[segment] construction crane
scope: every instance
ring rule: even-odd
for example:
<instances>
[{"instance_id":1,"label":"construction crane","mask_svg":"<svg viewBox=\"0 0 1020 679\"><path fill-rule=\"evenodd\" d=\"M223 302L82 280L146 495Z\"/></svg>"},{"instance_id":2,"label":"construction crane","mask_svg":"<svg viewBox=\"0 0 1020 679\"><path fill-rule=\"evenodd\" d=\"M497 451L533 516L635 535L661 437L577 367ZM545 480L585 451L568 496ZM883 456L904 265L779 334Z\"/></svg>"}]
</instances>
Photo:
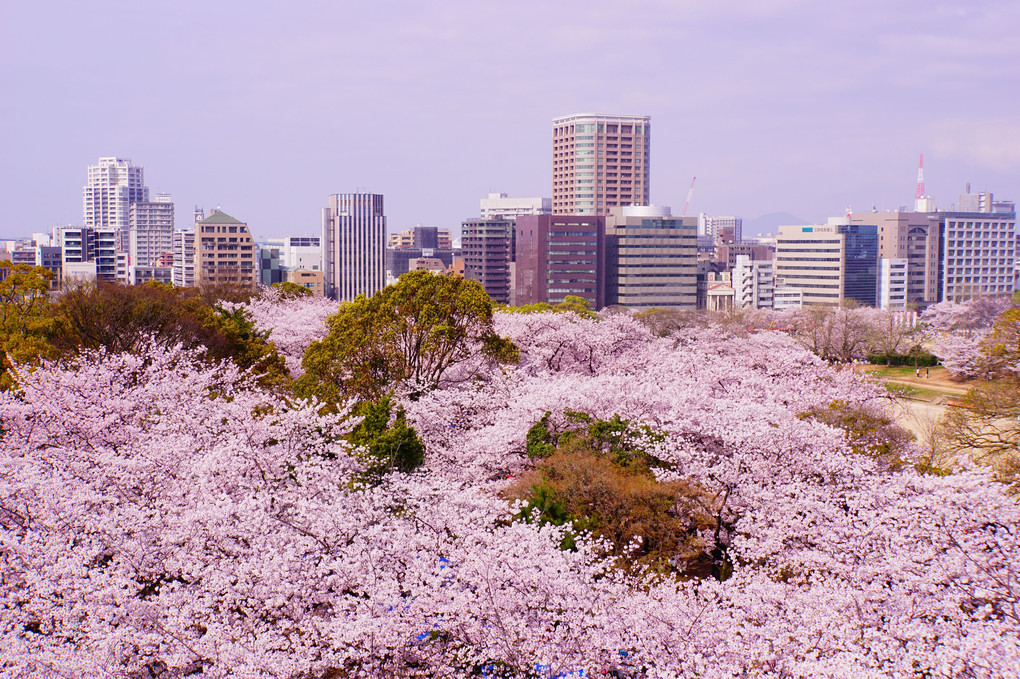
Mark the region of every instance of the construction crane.
<instances>
[{"instance_id":1,"label":"construction crane","mask_svg":"<svg viewBox=\"0 0 1020 679\"><path fill-rule=\"evenodd\" d=\"M682 212L681 217L686 217L693 193L696 179L696 175L692 180L688 191L686 197L685 203Z\"/></svg>"}]
</instances>

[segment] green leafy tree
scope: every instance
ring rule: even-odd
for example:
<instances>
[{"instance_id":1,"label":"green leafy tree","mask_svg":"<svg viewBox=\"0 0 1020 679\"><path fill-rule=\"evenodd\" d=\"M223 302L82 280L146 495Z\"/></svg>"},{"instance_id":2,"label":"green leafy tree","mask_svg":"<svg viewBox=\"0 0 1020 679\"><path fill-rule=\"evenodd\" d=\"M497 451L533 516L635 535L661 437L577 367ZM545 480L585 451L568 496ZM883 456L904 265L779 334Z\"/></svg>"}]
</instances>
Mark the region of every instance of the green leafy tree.
<instances>
[{"instance_id":1,"label":"green leafy tree","mask_svg":"<svg viewBox=\"0 0 1020 679\"><path fill-rule=\"evenodd\" d=\"M41 359L55 358L58 352L50 340L57 332L57 324L52 314L49 296L54 273L44 268L21 264L13 265L9 262L0 262L0 389L8 389L15 383L12 371L14 363L36 363Z\"/></svg>"},{"instance_id":2,"label":"green leafy tree","mask_svg":"<svg viewBox=\"0 0 1020 679\"><path fill-rule=\"evenodd\" d=\"M387 395L376 401L366 401L359 404L354 413L363 417L362 421L353 429L349 437L349 442L364 449L367 465L364 477L368 482L377 482L383 475L395 472L409 473L418 468L424 461L424 446L414 429L407 425L405 412L402 406L398 406L394 415L391 397Z\"/></svg>"},{"instance_id":3,"label":"green leafy tree","mask_svg":"<svg viewBox=\"0 0 1020 679\"><path fill-rule=\"evenodd\" d=\"M283 281L272 285L271 288L281 291L281 299L291 299L311 296L314 294L311 290L291 281Z\"/></svg>"},{"instance_id":4,"label":"green leafy tree","mask_svg":"<svg viewBox=\"0 0 1020 679\"><path fill-rule=\"evenodd\" d=\"M490 362L513 362L519 359L519 350L510 340L500 337L494 332L492 302L478 282L436 275L426 271L412 271L371 297L360 296L354 301L342 305L338 313L328 318L329 335L310 345L303 359L305 373L300 384L303 393L336 402L349 398L372 399L400 384L405 385L412 398L451 379L468 379L477 374L471 368L452 378L452 367L471 366L480 358Z\"/></svg>"},{"instance_id":5,"label":"green leafy tree","mask_svg":"<svg viewBox=\"0 0 1020 679\"><path fill-rule=\"evenodd\" d=\"M208 290L181 288L150 282L143 285L95 284L80 286L64 292L53 309L62 331L55 344L62 355L71 355L82 349L96 349L103 347L114 353L134 351L152 340L163 346L204 347L208 358L233 361L243 368L252 369L266 386L284 382L288 375L284 361L268 341L268 332L260 332L243 309L230 310ZM230 288L220 288L225 292L232 292Z\"/></svg>"}]
</instances>

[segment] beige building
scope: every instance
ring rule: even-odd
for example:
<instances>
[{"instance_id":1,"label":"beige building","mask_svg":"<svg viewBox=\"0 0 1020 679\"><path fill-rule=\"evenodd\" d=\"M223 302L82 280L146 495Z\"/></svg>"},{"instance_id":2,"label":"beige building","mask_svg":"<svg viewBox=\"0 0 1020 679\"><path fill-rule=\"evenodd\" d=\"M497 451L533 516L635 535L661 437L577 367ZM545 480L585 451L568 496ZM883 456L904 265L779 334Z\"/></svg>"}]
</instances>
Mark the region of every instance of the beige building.
<instances>
[{"instance_id":1,"label":"beige building","mask_svg":"<svg viewBox=\"0 0 1020 679\"><path fill-rule=\"evenodd\" d=\"M879 258L897 260L904 259L907 263L907 290L906 303L912 305L928 305L939 301L940 291L939 264L940 220L938 214L922 212L888 211L852 214L851 219L853 224L873 225L877 227L879 240Z\"/></svg>"},{"instance_id":2,"label":"beige building","mask_svg":"<svg viewBox=\"0 0 1020 679\"><path fill-rule=\"evenodd\" d=\"M554 118L553 123L553 182L552 215L608 215L613 207L649 204L650 117L585 113Z\"/></svg>"},{"instance_id":3,"label":"beige building","mask_svg":"<svg viewBox=\"0 0 1020 679\"><path fill-rule=\"evenodd\" d=\"M416 233L414 228L403 230L397 233L391 233L388 237L388 248L410 249L421 246L416 244ZM435 247L438 249L453 249L452 232L448 229L438 229L436 233L437 243Z\"/></svg>"},{"instance_id":4,"label":"beige building","mask_svg":"<svg viewBox=\"0 0 1020 679\"><path fill-rule=\"evenodd\" d=\"M324 273L320 270L298 269L288 269L284 268L282 272L284 280L301 286L311 291L314 295L321 296L325 295L324 286Z\"/></svg>"},{"instance_id":5,"label":"beige building","mask_svg":"<svg viewBox=\"0 0 1020 679\"><path fill-rule=\"evenodd\" d=\"M801 290L803 305L821 305L838 306L849 298L864 306L876 306L877 300L879 264L877 229L874 225L854 224L844 218L831 218L826 225L780 226L776 242L775 275L776 286Z\"/></svg>"},{"instance_id":6,"label":"beige building","mask_svg":"<svg viewBox=\"0 0 1020 679\"><path fill-rule=\"evenodd\" d=\"M238 285L255 288L257 281L257 271L255 265L255 249L253 240L246 224L218 210L213 210L209 216L197 223L196 245L197 285Z\"/></svg>"}]
</instances>

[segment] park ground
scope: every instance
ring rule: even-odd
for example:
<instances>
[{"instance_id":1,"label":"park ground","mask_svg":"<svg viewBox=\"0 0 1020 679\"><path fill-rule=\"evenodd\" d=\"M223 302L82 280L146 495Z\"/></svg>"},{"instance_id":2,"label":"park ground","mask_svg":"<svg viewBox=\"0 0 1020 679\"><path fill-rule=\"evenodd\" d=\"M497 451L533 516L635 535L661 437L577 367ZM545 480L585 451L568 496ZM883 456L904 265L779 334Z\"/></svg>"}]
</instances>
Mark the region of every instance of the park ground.
<instances>
[{"instance_id":1,"label":"park ground","mask_svg":"<svg viewBox=\"0 0 1020 679\"><path fill-rule=\"evenodd\" d=\"M912 366L858 365L858 369L885 385L892 395L896 397L894 411L898 423L913 433L920 440L924 440L933 426L958 400L980 382L975 380L960 380L952 378L944 367L921 368L918 374Z\"/></svg>"}]
</instances>

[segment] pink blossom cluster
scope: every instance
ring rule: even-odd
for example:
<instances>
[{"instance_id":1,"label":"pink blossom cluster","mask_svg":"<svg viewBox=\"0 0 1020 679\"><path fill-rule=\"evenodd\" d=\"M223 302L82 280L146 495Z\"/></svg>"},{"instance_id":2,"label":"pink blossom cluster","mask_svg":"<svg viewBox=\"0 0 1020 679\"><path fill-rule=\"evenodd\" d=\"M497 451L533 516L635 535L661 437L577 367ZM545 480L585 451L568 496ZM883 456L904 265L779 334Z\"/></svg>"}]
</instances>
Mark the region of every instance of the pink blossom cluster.
<instances>
[{"instance_id":1,"label":"pink blossom cluster","mask_svg":"<svg viewBox=\"0 0 1020 679\"><path fill-rule=\"evenodd\" d=\"M652 677L1007 677L1020 667L1020 584L1017 504L980 470L940 478L892 468L851 450L840 431L799 415L838 400L860 408L882 408L882 394L850 370L835 370L782 334L735 335L717 327L683 329L659 339L624 314L593 321L570 314L497 314L497 330L521 346L521 362L402 403L428 449L425 470L365 485L360 454L344 440L354 420L346 413L323 415L315 402L283 402L228 365L209 365L183 349L83 355L74 364L48 364L20 375L21 391L0 396L0 677L108 677L159 665L212 677L306 677L336 667L353 676L559 676L578 671ZM669 467L659 473L699 484L710 498L718 528L702 536L733 564L728 580L629 577L603 560L597 541L580 537L577 552L559 549L564 529L512 521L515 510L497 494L530 463L523 454L526 430L546 412L559 422L568 410L624 418L664 435L646 443Z\"/></svg>"},{"instance_id":2,"label":"pink blossom cluster","mask_svg":"<svg viewBox=\"0 0 1020 679\"><path fill-rule=\"evenodd\" d=\"M294 297L288 298L278 288L266 288L248 303L228 305L234 308L244 308L260 331L270 331L269 338L285 361L289 371L296 377L302 373L301 362L305 350L312 341L323 338L328 331L324 322L328 316L338 311L337 302L321 296Z\"/></svg>"}]
</instances>

